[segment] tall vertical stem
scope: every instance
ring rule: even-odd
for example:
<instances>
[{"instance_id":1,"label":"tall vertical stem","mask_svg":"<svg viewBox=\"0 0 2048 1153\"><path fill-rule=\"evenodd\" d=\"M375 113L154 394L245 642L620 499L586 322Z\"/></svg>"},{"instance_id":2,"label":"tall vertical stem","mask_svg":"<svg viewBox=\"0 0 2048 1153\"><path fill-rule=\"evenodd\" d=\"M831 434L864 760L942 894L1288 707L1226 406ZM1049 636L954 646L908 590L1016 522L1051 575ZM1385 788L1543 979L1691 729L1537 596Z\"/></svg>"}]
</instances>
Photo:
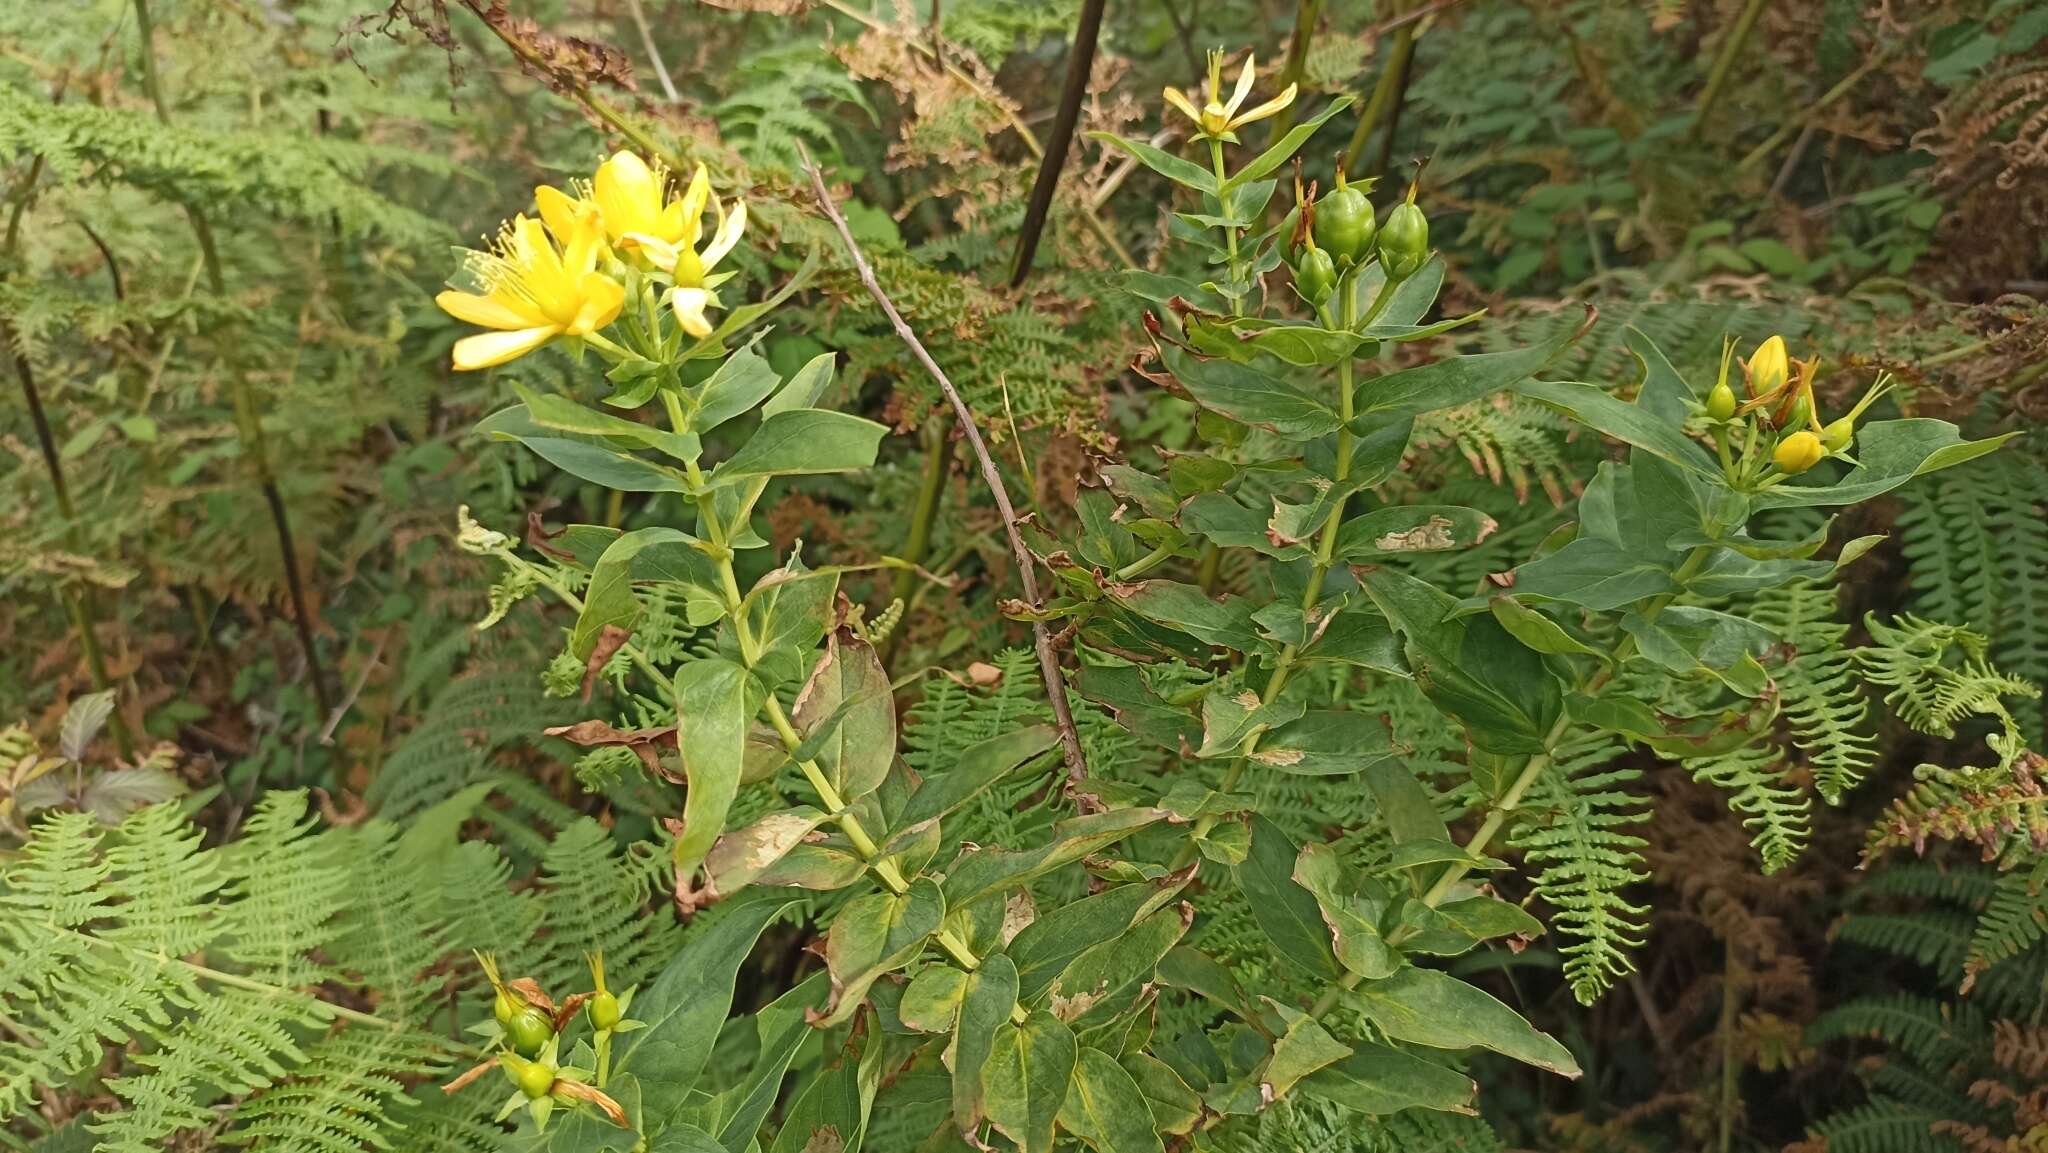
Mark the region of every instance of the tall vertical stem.
<instances>
[{"instance_id":1,"label":"tall vertical stem","mask_svg":"<svg viewBox=\"0 0 2048 1153\"><path fill-rule=\"evenodd\" d=\"M250 470L264 496L280 551L297 634L307 665L307 671L323 720L334 710L330 689L315 646L310 612L287 511L271 469L261 423L260 400L239 363L228 364L238 437L249 460ZM148 0L132 0L140 36L144 86L161 122L168 126L171 122L154 55L154 31ZM183 205L204 261L210 289L217 297L226 295L224 273L210 224L198 204Z\"/></svg>"},{"instance_id":2,"label":"tall vertical stem","mask_svg":"<svg viewBox=\"0 0 2048 1153\"><path fill-rule=\"evenodd\" d=\"M1734 64L1759 17L1765 5L1765 0L1748 0L1722 44L1713 64L1707 83L1697 102L1694 121L1689 131L1689 138L1697 139L1703 131L1705 123L1724 92Z\"/></svg>"},{"instance_id":3,"label":"tall vertical stem","mask_svg":"<svg viewBox=\"0 0 2048 1153\"><path fill-rule=\"evenodd\" d=\"M935 412L924 422L921 432L925 449L923 473L916 505L902 557L913 565L922 565L929 552L930 540L952 455L949 422L945 414ZM894 601L908 604L917 574L913 568L898 569L893 580L891 594ZM878 657L886 669L899 646L904 626L900 620L882 644Z\"/></svg>"},{"instance_id":4,"label":"tall vertical stem","mask_svg":"<svg viewBox=\"0 0 2048 1153\"><path fill-rule=\"evenodd\" d=\"M1343 166L1347 171L1355 169L1370 136L1394 101L1396 89L1402 82L1413 47L1414 25L1405 23L1394 31L1388 56L1343 156Z\"/></svg>"}]
</instances>

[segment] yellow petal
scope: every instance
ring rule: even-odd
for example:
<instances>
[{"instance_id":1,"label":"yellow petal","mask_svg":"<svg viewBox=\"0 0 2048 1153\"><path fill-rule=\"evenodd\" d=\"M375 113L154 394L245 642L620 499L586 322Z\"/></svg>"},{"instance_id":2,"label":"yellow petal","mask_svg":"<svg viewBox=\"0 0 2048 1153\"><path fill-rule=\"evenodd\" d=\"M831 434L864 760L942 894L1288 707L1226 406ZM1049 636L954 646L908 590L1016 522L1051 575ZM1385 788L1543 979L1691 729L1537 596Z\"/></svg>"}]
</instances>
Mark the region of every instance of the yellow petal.
<instances>
[{"instance_id":1,"label":"yellow petal","mask_svg":"<svg viewBox=\"0 0 2048 1153\"><path fill-rule=\"evenodd\" d=\"M549 231L559 239L566 238L575 228L579 218L585 212L585 202L570 196L555 187L542 185L535 188L535 199L539 214Z\"/></svg>"},{"instance_id":2,"label":"yellow petal","mask_svg":"<svg viewBox=\"0 0 2048 1153\"><path fill-rule=\"evenodd\" d=\"M613 155L598 168L593 181L593 196L603 214L606 233L615 238L632 231L647 231L656 226L662 203L662 189L659 175L634 153L622 151Z\"/></svg>"},{"instance_id":3,"label":"yellow petal","mask_svg":"<svg viewBox=\"0 0 2048 1153\"><path fill-rule=\"evenodd\" d=\"M484 333L465 338L456 343L453 350L453 367L459 371L472 371L501 365L538 348L560 333L560 329L552 325L518 330Z\"/></svg>"},{"instance_id":4,"label":"yellow petal","mask_svg":"<svg viewBox=\"0 0 2048 1153\"><path fill-rule=\"evenodd\" d=\"M1201 120L1201 112L1185 93L1176 88L1166 87L1162 94L1165 100L1191 120L1199 124Z\"/></svg>"},{"instance_id":5,"label":"yellow petal","mask_svg":"<svg viewBox=\"0 0 2048 1153\"><path fill-rule=\"evenodd\" d=\"M455 291L443 291L434 298L438 306L457 319L487 328L503 330L522 329L532 326L543 319L537 315L526 313L495 297Z\"/></svg>"},{"instance_id":6,"label":"yellow petal","mask_svg":"<svg viewBox=\"0 0 2048 1153\"><path fill-rule=\"evenodd\" d=\"M1256 58L1249 54L1237 81L1234 92L1226 107L1227 112L1234 115L1250 96L1255 80L1254 64Z\"/></svg>"},{"instance_id":7,"label":"yellow petal","mask_svg":"<svg viewBox=\"0 0 2048 1153\"><path fill-rule=\"evenodd\" d=\"M705 310L714 299L709 291L699 288L679 288L674 291L672 303L680 324L687 334L700 338L708 336L714 331L705 316Z\"/></svg>"},{"instance_id":8,"label":"yellow petal","mask_svg":"<svg viewBox=\"0 0 2048 1153\"><path fill-rule=\"evenodd\" d=\"M1270 100L1232 119L1229 126L1233 129L1274 115L1286 108L1294 101L1297 91L1297 85L1290 84L1282 93Z\"/></svg>"},{"instance_id":9,"label":"yellow petal","mask_svg":"<svg viewBox=\"0 0 2048 1153\"><path fill-rule=\"evenodd\" d=\"M616 319L622 309L625 292L623 285L600 273L593 272L584 276L579 285L582 303L576 318L565 328L568 335L583 336L606 326Z\"/></svg>"},{"instance_id":10,"label":"yellow petal","mask_svg":"<svg viewBox=\"0 0 2048 1153\"><path fill-rule=\"evenodd\" d=\"M712 268L737 245L744 232L747 220L747 210L744 201L735 199L731 211L723 216L716 234L710 244L701 255L701 267L707 271Z\"/></svg>"},{"instance_id":11,"label":"yellow petal","mask_svg":"<svg viewBox=\"0 0 2048 1153\"><path fill-rule=\"evenodd\" d=\"M681 201L681 229L676 243L681 247L694 249L701 232L701 218L710 198L710 188L707 169L699 163Z\"/></svg>"},{"instance_id":12,"label":"yellow petal","mask_svg":"<svg viewBox=\"0 0 2048 1153\"><path fill-rule=\"evenodd\" d=\"M673 271L679 256L679 250L672 244L656 236L636 232L627 234L620 238L620 248L625 251L642 253L652 265L665 271Z\"/></svg>"}]
</instances>

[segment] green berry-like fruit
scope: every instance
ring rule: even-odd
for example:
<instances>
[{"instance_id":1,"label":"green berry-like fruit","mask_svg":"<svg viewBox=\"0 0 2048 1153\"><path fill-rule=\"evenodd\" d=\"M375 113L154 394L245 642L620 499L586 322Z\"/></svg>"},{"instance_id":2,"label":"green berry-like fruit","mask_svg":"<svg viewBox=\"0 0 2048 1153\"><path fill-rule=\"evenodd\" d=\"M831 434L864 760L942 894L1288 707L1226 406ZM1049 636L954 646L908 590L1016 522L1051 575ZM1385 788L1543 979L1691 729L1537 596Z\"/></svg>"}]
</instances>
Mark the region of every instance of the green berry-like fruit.
<instances>
[{"instance_id":1,"label":"green berry-like fruit","mask_svg":"<svg viewBox=\"0 0 2048 1153\"><path fill-rule=\"evenodd\" d=\"M1822 444L1830 454L1839 453L1848 448L1854 437L1854 418L1844 416L1830 423L1821 431L1820 438Z\"/></svg>"},{"instance_id":2,"label":"green berry-like fruit","mask_svg":"<svg viewBox=\"0 0 2048 1153\"><path fill-rule=\"evenodd\" d=\"M1393 209L1378 234L1378 247L1381 264L1390 280L1404 279L1419 270L1427 260L1429 251L1428 222L1422 211L1414 202L1415 188L1411 186L1408 199Z\"/></svg>"},{"instance_id":3,"label":"green berry-like fruit","mask_svg":"<svg viewBox=\"0 0 2048 1153\"><path fill-rule=\"evenodd\" d=\"M1716 383L1710 393L1705 404L1706 413L1713 421L1724 422L1732 418L1737 407L1737 399L1730 385L1724 380Z\"/></svg>"},{"instance_id":4,"label":"green berry-like fruit","mask_svg":"<svg viewBox=\"0 0 2048 1153\"><path fill-rule=\"evenodd\" d=\"M1329 251L1323 248L1311 246L1298 252L1294 266L1296 291L1313 307L1319 307L1329 298L1338 280L1337 269Z\"/></svg>"},{"instance_id":5,"label":"green berry-like fruit","mask_svg":"<svg viewBox=\"0 0 2048 1153\"><path fill-rule=\"evenodd\" d=\"M550 1020L547 1015L537 1008L529 1006L517 1013L505 1028L516 1053L529 1057L539 1054L554 1035L554 1031Z\"/></svg>"},{"instance_id":6,"label":"green berry-like fruit","mask_svg":"<svg viewBox=\"0 0 2048 1153\"><path fill-rule=\"evenodd\" d=\"M500 1057L500 1063L508 1077L523 1094L531 1100L547 1096L556 1078L556 1070L552 1067L537 1061L528 1060L514 1054L506 1054Z\"/></svg>"},{"instance_id":7,"label":"green berry-like fruit","mask_svg":"<svg viewBox=\"0 0 2048 1153\"><path fill-rule=\"evenodd\" d=\"M496 994L494 1001L494 1017L501 1027L509 1029L513 1020L518 1016L524 1006L522 1002L518 1001L510 992L501 988Z\"/></svg>"},{"instance_id":8,"label":"green berry-like fruit","mask_svg":"<svg viewBox=\"0 0 2048 1153\"><path fill-rule=\"evenodd\" d=\"M590 1021L594 1028L601 1030L611 1029L619 1023L621 1015L617 998L609 992L598 992L588 1001L586 1010Z\"/></svg>"},{"instance_id":9,"label":"green berry-like fruit","mask_svg":"<svg viewBox=\"0 0 2048 1153\"><path fill-rule=\"evenodd\" d=\"M1329 254L1337 265L1347 268L1369 260L1372 255L1376 229L1373 207L1363 191L1346 183L1340 170L1337 186L1317 201L1313 225L1315 244Z\"/></svg>"}]
</instances>

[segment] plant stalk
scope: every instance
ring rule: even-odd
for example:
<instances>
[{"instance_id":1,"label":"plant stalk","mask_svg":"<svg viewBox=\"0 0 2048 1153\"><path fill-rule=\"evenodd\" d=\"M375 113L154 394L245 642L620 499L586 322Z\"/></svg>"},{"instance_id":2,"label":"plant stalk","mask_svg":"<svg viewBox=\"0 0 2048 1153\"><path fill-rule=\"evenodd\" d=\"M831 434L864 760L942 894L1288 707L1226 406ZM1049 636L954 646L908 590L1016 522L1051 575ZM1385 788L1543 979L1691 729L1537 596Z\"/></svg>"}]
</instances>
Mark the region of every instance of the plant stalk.
<instances>
[{"instance_id":1,"label":"plant stalk","mask_svg":"<svg viewBox=\"0 0 2048 1153\"><path fill-rule=\"evenodd\" d=\"M1009 284L1012 289L1020 287L1029 274L1050 211L1052 199L1069 152L1094 61L1106 0L1084 0L1074 35L1060 101L1023 219ZM934 22L934 45L941 44Z\"/></svg>"},{"instance_id":2,"label":"plant stalk","mask_svg":"<svg viewBox=\"0 0 2048 1153\"><path fill-rule=\"evenodd\" d=\"M1734 64L1766 4L1766 0L1748 0L1721 46L1712 66L1708 80L1697 101L1694 121L1687 134L1690 139L1699 139L1708 118L1725 91Z\"/></svg>"},{"instance_id":3,"label":"plant stalk","mask_svg":"<svg viewBox=\"0 0 2048 1153\"><path fill-rule=\"evenodd\" d=\"M922 566L929 552L931 537L952 454L949 423L943 414L935 413L924 422L921 430L925 451L923 473L903 556L912 566ZM915 587L916 568L900 569L892 581L891 600L907 605ZM899 621L882 645L878 656L886 670L900 645L904 622Z\"/></svg>"}]
</instances>

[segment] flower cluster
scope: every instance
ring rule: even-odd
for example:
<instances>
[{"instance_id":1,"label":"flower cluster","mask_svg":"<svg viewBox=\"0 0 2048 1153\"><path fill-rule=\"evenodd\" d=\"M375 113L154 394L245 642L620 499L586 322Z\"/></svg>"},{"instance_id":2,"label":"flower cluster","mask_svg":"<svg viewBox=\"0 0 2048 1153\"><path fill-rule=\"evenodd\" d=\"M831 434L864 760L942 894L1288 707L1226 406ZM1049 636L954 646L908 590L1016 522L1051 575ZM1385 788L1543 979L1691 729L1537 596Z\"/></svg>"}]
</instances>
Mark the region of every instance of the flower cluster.
<instances>
[{"instance_id":1,"label":"flower cluster","mask_svg":"<svg viewBox=\"0 0 2048 1153\"><path fill-rule=\"evenodd\" d=\"M722 306L715 289L733 274L715 270L743 236L748 215L743 200L722 203L712 194L706 169L700 164L681 196L671 196L669 173L630 152L618 152L603 163L589 181L576 181L568 191L544 185L534 191L538 219L521 214L506 224L488 250L468 252L465 267L476 291L452 290L438 294L436 304L456 318L493 330L458 340L453 353L454 368L469 371L501 365L563 336L608 345L599 333L618 318L627 298L626 281L644 276L665 287L663 297L684 332L699 339L713 333L706 311ZM707 209L714 219L711 237L703 242Z\"/></svg>"},{"instance_id":2,"label":"flower cluster","mask_svg":"<svg viewBox=\"0 0 2048 1153\"><path fill-rule=\"evenodd\" d=\"M1759 344L1744 363L1747 399L1739 403L1727 378L1734 351L1732 342L1724 348L1720 376L1702 406L1727 459L1727 432L1739 423L1747 426L1750 435L1744 458L1748 461L1759 431L1776 437L1767 457L1780 477L1802 474L1832 455L1847 459L1857 422L1871 405L1891 389L1890 378L1881 376L1848 413L1830 422L1823 422L1812 390L1820 359L1791 360L1783 336L1774 335ZM1748 476L1756 470L1731 466L1733 473L1769 482L1769 477Z\"/></svg>"}]
</instances>

